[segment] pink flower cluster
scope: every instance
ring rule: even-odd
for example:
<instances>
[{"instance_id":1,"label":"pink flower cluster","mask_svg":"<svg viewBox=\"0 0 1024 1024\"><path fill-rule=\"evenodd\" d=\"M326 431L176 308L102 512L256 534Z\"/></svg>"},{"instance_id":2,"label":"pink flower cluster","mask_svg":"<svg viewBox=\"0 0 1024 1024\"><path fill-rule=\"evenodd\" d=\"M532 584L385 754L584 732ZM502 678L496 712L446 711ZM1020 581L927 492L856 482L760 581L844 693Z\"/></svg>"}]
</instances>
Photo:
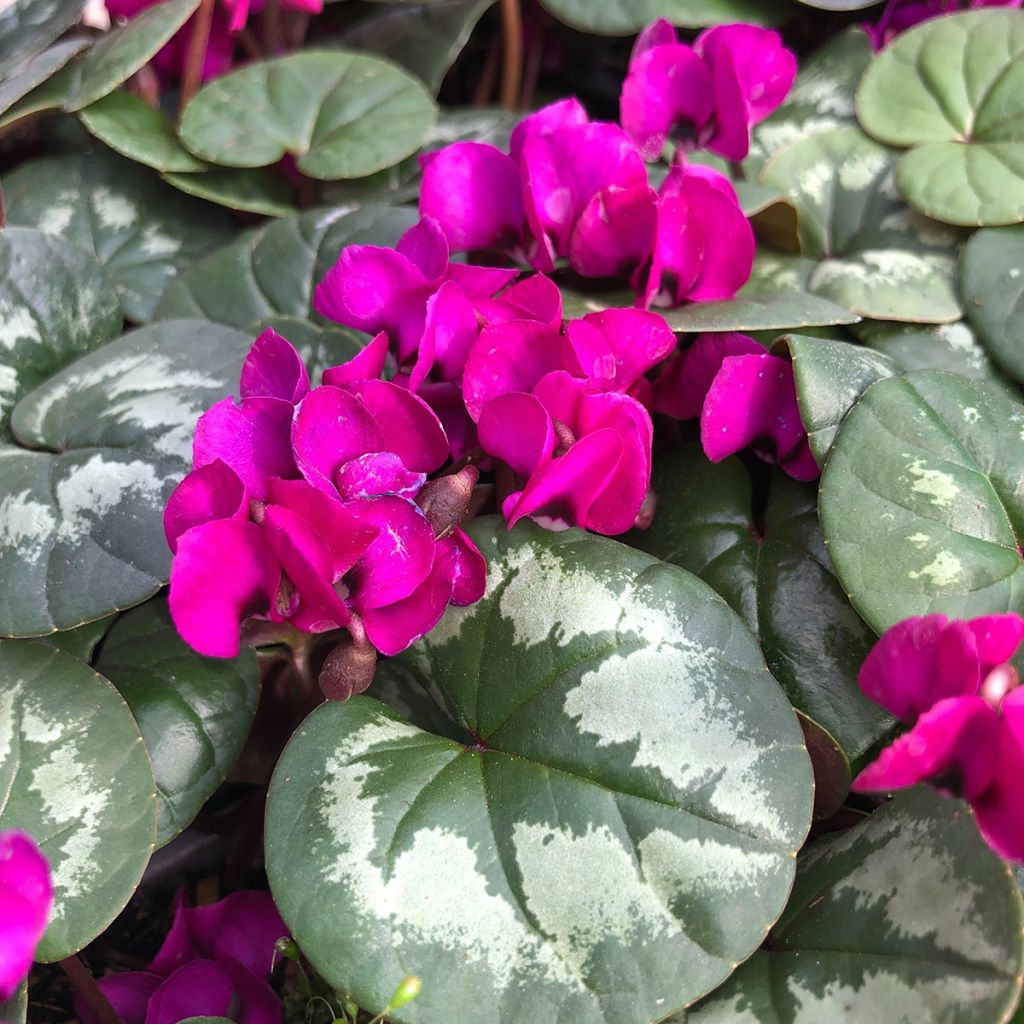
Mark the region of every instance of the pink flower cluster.
<instances>
[{"instance_id":1,"label":"pink flower cluster","mask_svg":"<svg viewBox=\"0 0 1024 1024\"><path fill-rule=\"evenodd\" d=\"M1024 638L1024 618L1012 613L954 622L938 614L905 620L885 632L862 665L859 682L863 692L911 727L858 776L852 788L859 792L886 792L927 781L945 794L961 796L972 805L983 837L996 852L1011 860L1024 861L1024 693L1014 667L1008 663Z\"/></svg>"},{"instance_id":2,"label":"pink flower cluster","mask_svg":"<svg viewBox=\"0 0 1024 1024\"><path fill-rule=\"evenodd\" d=\"M53 886L47 861L31 837L22 831L0 831L0 1002L11 999L29 972L37 945L46 930L53 902Z\"/></svg>"},{"instance_id":3,"label":"pink flower cluster","mask_svg":"<svg viewBox=\"0 0 1024 1024\"><path fill-rule=\"evenodd\" d=\"M877 52L891 43L897 36L920 23L945 14L951 14L963 9L976 9L988 7L1022 8L1023 0L960 0L889 0L881 18L876 23L868 23L863 26Z\"/></svg>"},{"instance_id":4,"label":"pink flower cluster","mask_svg":"<svg viewBox=\"0 0 1024 1024\"><path fill-rule=\"evenodd\" d=\"M609 534L624 532L635 522L649 485L651 460L650 386L643 375L668 355L676 340L661 316L638 309L608 310L562 326L561 298L556 286L543 275L530 276L495 295L517 272L450 263L446 237L436 223L425 218L401 239L394 250L370 246L348 246L316 291L316 310L342 324L388 335L400 369L399 381L430 403L449 428L456 457L478 443L483 452L508 464L525 482L504 500L503 510L511 525L526 515L558 527L574 525Z\"/></svg>"},{"instance_id":5,"label":"pink flower cluster","mask_svg":"<svg viewBox=\"0 0 1024 1024\"><path fill-rule=\"evenodd\" d=\"M176 1024L194 1017L224 1017L242 1024L282 1024L283 1004L266 979L273 965L276 941L289 935L269 893L243 890L207 906L190 907L179 897L171 930L153 961L143 970L104 976L96 981L123 1024ZM99 1018L77 994L74 1005L82 1024L101 1024Z\"/></svg>"},{"instance_id":6,"label":"pink flower cluster","mask_svg":"<svg viewBox=\"0 0 1024 1024\"><path fill-rule=\"evenodd\" d=\"M656 192L649 183L644 159L626 132L617 125L590 121L577 99L557 102L524 119L514 131L508 155L488 144L462 141L423 158L424 172L420 198L420 214L437 222L453 250L497 249L543 273L551 273L561 259L584 277L628 277L642 304L648 307L731 298L750 276L755 247L752 230L729 179L707 167L677 163Z\"/></svg>"},{"instance_id":7,"label":"pink flower cluster","mask_svg":"<svg viewBox=\"0 0 1024 1024\"><path fill-rule=\"evenodd\" d=\"M404 387L380 379L387 352L387 337L380 335L351 362L323 372L323 385L312 389L299 353L284 339L269 329L257 339L242 369L239 400L224 398L198 420L193 446L193 469L172 494L165 512L165 532L174 556L171 574L170 610L180 634L200 653L226 658L238 653L240 624L250 616L284 622L311 634L346 627L387 655L399 652L435 626L449 603L470 604L483 594L485 567L479 551L458 527L438 533L417 502L428 476L446 461L450 445L440 422L428 405Z\"/></svg>"},{"instance_id":8,"label":"pink flower cluster","mask_svg":"<svg viewBox=\"0 0 1024 1024\"><path fill-rule=\"evenodd\" d=\"M730 333L700 335L687 350L670 360L654 385L654 409L681 420L699 418L703 449L711 461L717 463L749 446L763 460L775 463L791 477L805 481L817 479L821 472L812 454L798 408L792 364L784 358L768 354L763 347L747 335Z\"/></svg>"}]
</instances>

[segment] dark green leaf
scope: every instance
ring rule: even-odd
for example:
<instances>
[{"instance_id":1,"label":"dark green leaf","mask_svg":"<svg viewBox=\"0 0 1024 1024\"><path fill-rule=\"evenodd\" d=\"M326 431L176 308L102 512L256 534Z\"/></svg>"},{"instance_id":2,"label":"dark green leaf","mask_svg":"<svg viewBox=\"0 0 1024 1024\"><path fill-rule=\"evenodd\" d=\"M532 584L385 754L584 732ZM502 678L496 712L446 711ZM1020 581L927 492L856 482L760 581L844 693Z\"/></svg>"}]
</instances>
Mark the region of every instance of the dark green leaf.
<instances>
[{"instance_id":1,"label":"dark green leaf","mask_svg":"<svg viewBox=\"0 0 1024 1024\"><path fill-rule=\"evenodd\" d=\"M982 229L974 234L965 248L961 268L961 283L967 317L985 348L1000 365L1018 381L1024 381L1024 226Z\"/></svg>"},{"instance_id":2,"label":"dark green leaf","mask_svg":"<svg viewBox=\"0 0 1024 1024\"><path fill-rule=\"evenodd\" d=\"M197 316L246 329L280 315L309 318L314 288L338 257L341 247L351 244L393 245L404 231L417 220L414 210L379 206L311 211L281 220L249 234L194 265L169 287L156 311L156 317Z\"/></svg>"},{"instance_id":3,"label":"dark green leaf","mask_svg":"<svg viewBox=\"0 0 1024 1024\"><path fill-rule=\"evenodd\" d=\"M170 492L191 465L191 435L200 412L236 389L241 364L252 337L219 325L196 321L167 321L137 330L105 345L42 382L16 404L10 424L18 444L0 447L0 626L0 635L34 635L67 629L141 602L166 582L170 561L162 526L163 509ZM6 229L0 239L19 229Z\"/></svg>"},{"instance_id":4,"label":"dark green leaf","mask_svg":"<svg viewBox=\"0 0 1024 1024\"><path fill-rule=\"evenodd\" d=\"M231 167L263 167L291 153L300 171L319 179L356 178L386 168L415 152L436 119L436 108L422 84L399 68L379 58L343 51L306 51L251 64L206 84L187 106L179 130L184 145L200 158Z\"/></svg>"},{"instance_id":5,"label":"dark green leaf","mask_svg":"<svg viewBox=\"0 0 1024 1024\"><path fill-rule=\"evenodd\" d=\"M126 904L141 878L152 848L155 826L154 779L139 731L125 703L110 683L79 660L42 643L0 640L0 829L22 828L35 838L51 866L55 892L54 910L46 932L36 952L37 960L54 961L72 955L101 933Z\"/></svg>"},{"instance_id":6,"label":"dark green leaf","mask_svg":"<svg viewBox=\"0 0 1024 1024\"><path fill-rule=\"evenodd\" d=\"M260 691L260 680L255 651L249 649L234 659L208 659L197 654L181 640L169 616L165 599L159 598L122 615L106 637L95 667L118 688L138 722L156 777L157 807L157 847L165 844L187 826L224 779L239 756L253 720Z\"/></svg>"},{"instance_id":7,"label":"dark green leaf","mask_svg":"<svg viewBox=\"0 0 1024 1024\"><path fill-rule=\"evenodd\" d=\"M696 444L662 454L655 460L653 485L658 507L651 529L629 533L629 541L646 551L697 574L722 595L758 636L766 661L795 707L833 734L850 761L858 758L886 732L892 722L879 706L861 695L857 682L860 665L876 638L849 604L834 575L817 523L816 496L813 487L798 484L777 472L772 479L763 537L752 520L750 475L737 458L713 466Z\"/></svg>"},{"instance_id":8,"label":"dark green leaf","mask_svg":"<svg viewBox=\"0 0 1024 1024\"><path fill-rule=\"evenodd\" d=\"M114 614L109 616L90 622L76 628L51 634L42 641L77 658L86 663L91 663L94 650L118 617Z\"/></svg>"},{"instance_id":9,"label":"dark green leaf","mask_svg":"<svg viewBox=\"0 0 1024 1024\"><path fill-rule=\"evenodd\" d=\"M23 63L39 54L53 43L79 19L83 6L83 0L15 0L5 5L0 16L0 79L9 78L23 70Z\"/></svg>"},{"instance_id":10,"label":"dark green leaf","mask_svg":"<svg viewBox=\"0 0 1024 1024\"><path fill-rule=\"evenodd\" d=\"M777 24L786 18L786 7L777 0L600 0L542 0L543 6L558 19L583 32L617 35L636 33L651 21L663 18L677 25L693 28L722 23L745 22L760 24Z\"/></svg>"},{"instance_id":11,"label":"dark green leaf","mask_svg":"<svg viewBox=\"0 0 1024 1024\"><path fill-rule=\"evenodd\" d=\"M983 1024L1006 1020L1020 995L1022 900L1008 868L982 843L970 811L959 801L947 800L921 788L900 795L850 831L819 841L802 856L791 901L770 936L768 951L757 953L723 988L682 1018L689 1024L797 1024L827 1022Z\"/></svg>"},{"instance_id":12,"label":"dark green leaf","mask_svg":"<svg viewBox=\"0 0 1024 1024\"><path fill-rule=\"evenodd\" d=\"M197 259L229 241L236 231L232 218L222 211L186 197L164 184L155 174L104 151L81 156L61 156L24 164L4 181L9 223L36 227L95 254L115 281L125 316L139 323L148 320L170 282Z\"/></svg>"},{"instance_id":13,"label":"dark green leaf","mask_svg":"<svg viewBox=\"0 0 1024 1024\"><path fill-rule=\"evenodd\" d=\"M802 841L810 817L811 773L796 721L742 622L709 588L688 574L610 540L521 523L511 532L493 518L474 521L470 531L489 562L489 592L477 606L449 610L439 627L399 661L429 687L465 735L465 745L422 731L366 697L321 706L300 728L275 771L268 804L266 855L272 892L299 945L326 980L372 1011L382 1009L399 979L412 970L424 980L421 995L392 1019L430 1024L559 1020L581 1024L648 1024L717 985L759 942L786 899L793 867L792 852Z\"/></svg>"},{"instance_id":14,"label":"dark green leaf","mask_svg":"<svg viewBox=\"0 0 1024 1024\"><path fill-rule=\"evenodd\" d=\"M864 136L857 128L849 127L811 136L778 151L762 170L762 181L788 195L798 209L802 254L818 261L808 280L807 289L863 316L878 319L918 322L951 322L963 316L956 286L958 232L907 209L897 197L892 179L895 154Z\"/></svg>"},{"instance_id":15,"label":"dark green leaf","mask_svg":"<svg viewBox=\"0 0 1024 1024\"><path fill-rule=\"evenodd\" d=\"M89 45L89 39L78 37L60 42L32 58L15 74L0 84L0 113L3 113L65 66L69 60Z\"/></svg>"},{"instance_id":16,"label":"dark green leaf","mask_svg":"<svg viewBox=\"0 0 1024 1024\"><path fill-rule=\"evenodd\" d=\"M295 212L294 192L276 168L243 169L211 168L203 173L164 173L163 177L165 181L187 194L239 211L274 217L286 216Z\"/></svg>"},{"instance_id":17,"label":"dark green leaf","mask_svg":"<svg viewBox=\"0 0 1024 1024\"><path fill-rule=\"evenodd\" d=\"M1024 612L1024 577L1018 538L1024 534L1024 505L1019 484L1024 474L1024 408L988 384L941 371L923 370L873 383L843 421L825 468L820 487L821 524L838 577L854 605L878 633L904 618L936 611L961 618L1011 610Z\"/></svg>"},{"instance_id":18,"label":"dark green leaf","mask_svg":"<svg viewBox=\"0 0 1024 1024\"><path fill-rule=\"evenodd\" d=\"M495 0L428 0L420 3L390 3L362 20L344 35L343 42L354 49L365 50L390 59L404 67L421 80L436 94L446 73L466 44L475 25Z\"/></svg>"},{"instance_id":19,"label":"dark green leaf","mask_svg":"<svg viewBox=\"0 0 1024 1024\"><path fill-rule=\"evenodd\" d=\"M692 303L673 310L660 311L674 331L685 333L800 329L806 327L839 325L855 323L860 319L859 315L809 293L792 292L788 293L749 291L745 289L733 300L727 301Z\"/></svg>"}]
</instances>

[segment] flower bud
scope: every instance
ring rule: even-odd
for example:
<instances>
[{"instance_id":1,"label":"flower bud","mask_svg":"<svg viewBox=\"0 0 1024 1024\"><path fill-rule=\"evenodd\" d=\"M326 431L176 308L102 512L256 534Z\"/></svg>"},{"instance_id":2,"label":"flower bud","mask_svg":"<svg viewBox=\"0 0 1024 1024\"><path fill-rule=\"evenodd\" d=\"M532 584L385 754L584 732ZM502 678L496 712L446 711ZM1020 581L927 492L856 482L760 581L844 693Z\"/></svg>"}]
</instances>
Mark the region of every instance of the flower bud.
<instances>
[{"instance_id":1,"label":"flower bud","mask_svg":"<svg viewBox=\"0 0 1024 1024\"><path fill-rule=\"evenodd\" d=\"M415 999L421 991L422 983L418 976L407 976L399 984L389 1001L389 1005L392 1010L400 1008Z\"/></svg>"},{"instance_id":2,"label":"flower bud","mask_svg":"<svg viewBox=\"0 0 1024 1024\"><path fill-rule=\"evenodd\" d=\"M378 651L364 638L359 642L349 639L344 640L330 652L324 662L319 677L319 684L326 699L330 700L343 701L366 690L373 681Z\"/></svg>"},{"instance_id":3,"label":"flower bud","mask_svg":"<svg viewBox=\"0 0 1024 1024\"><path fill-rule=\"evenodd\" d=\"M467 465L457 473L440 477L425 484L417 496L416 501L439 539L449 535L467 514L474 489L479 478L479 471L475 466Z\"/></svg>"}]
</instances>

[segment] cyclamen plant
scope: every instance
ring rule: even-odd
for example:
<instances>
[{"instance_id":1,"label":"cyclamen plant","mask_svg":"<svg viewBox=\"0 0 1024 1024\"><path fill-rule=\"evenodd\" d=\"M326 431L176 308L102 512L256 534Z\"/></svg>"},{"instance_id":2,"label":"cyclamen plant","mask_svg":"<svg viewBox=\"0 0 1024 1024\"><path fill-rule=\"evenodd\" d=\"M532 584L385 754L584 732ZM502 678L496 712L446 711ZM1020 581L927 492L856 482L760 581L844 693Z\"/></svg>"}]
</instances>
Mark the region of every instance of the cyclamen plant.
<instances>
[{"instance_id":1,"label":"cyclamen plant","mask_svg":"<svg viewBox=\"0 0 1024 1024\"><path fill-rule=\"evenodd\" d=\"M0 521L0 1022L103 1024L533 1024L795 1024L823 1020L1005 1024L1019 1016L1024 965L1024 723L1018 661L1024 633L1022 274L1024 10L1010 3L796 2L610 5L571 1L323 6L318 0L110 0L110 31L85 30L78 0L17 0L0 14L0 127L6 162L0 211Z\"/></svg>"}]
</instances>

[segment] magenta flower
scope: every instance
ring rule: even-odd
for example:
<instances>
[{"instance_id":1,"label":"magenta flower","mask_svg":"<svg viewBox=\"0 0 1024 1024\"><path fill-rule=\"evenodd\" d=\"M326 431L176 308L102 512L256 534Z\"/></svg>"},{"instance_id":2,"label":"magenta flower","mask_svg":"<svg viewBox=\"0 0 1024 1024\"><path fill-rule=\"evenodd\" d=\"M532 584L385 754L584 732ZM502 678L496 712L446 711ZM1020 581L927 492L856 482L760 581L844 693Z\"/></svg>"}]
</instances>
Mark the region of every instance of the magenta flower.
<instances>
[{"instance_id":1,"label":"magenta flower","mask_svg":"<svg viewBox=\"0 0 1024 1024\"><path fill-rule=\"evenodd\" d=\"M32 838L23 831L0 831L0 1002L11 998L29 973L36 947L47 927L53 902L53 887L48 863Z\"/></svg>"},{"instance_id":2,"label":"magenta flower","mask_svg":"<svg viewBox=\"0 0 1024 1024\"><path fill-rule=\"evenodd\" d=\"M1020 689L1016 671L1008 662L1024 637L1024 619L1013 613L953 622L938 614L904 620L887 631L875 645L862 666L859 679L862 691L911 727L852 783L856 792L886 792L926 781L945 795L960 795L972 805L983 837L996 852L1011 860L1024 861L1024 788L1019 784L1024 770L1024 690Z\"/></svg>"},{"instance_id":3,"label":"magenta flower","mask_svg":"<svg viewBox=\"0 0 1024 1024\"><path fill-rule=\"evenodd\" d=\"M727 333L700 335L691 346L668 363L654 386L654 410L684 420L699 416L703 449L711 462L719 462L748 446L765 461L777 463L788 475L799 480L815 480L820 474L800 416L792 367L786 359L768 354L762 346L744 334Z\"/></svg>"},{"instance_id":4,"label":"magenta flower","mask_svg":"<svg viewBox=\"0 0 1024 1024\"><path fill-rule=\"evenodd\" d=\"M179 897L172 928L157 955L144 971L126 972L99 978L97 983L124 1024L173 1024L197 1016L226 1017L240 1024L280 1024L284 1017L281 1001L266 980L273 965L277 940L289 934L268 892L246 891L235 893L212 905L191 908ZM75 1008L83 1024L99 1024L99 1020L84 1001L75 995Z\"/></svg>"},{"instance_id":5,"label":"magenta flower","mask_svg":"<svg viewBox=\"0 0 1024 1024\"><path fill-rule=\"evenodd\" d=\"M480 443L484 451L508 464L525 484L503 502L503 511L510 526L526 515L554 529L575 525L609 535L624 532L634 524L649 487L652 427L645 404L650 398L645 373L664 358L674 344L674 335L660 316L632 308L593 313L568 325L564 335L552 324L522 320L485 326L467 360L464 381L465 406L478 425Z\"/></svg>"},{"instance_id":6,"label":"magenta flower","mask_svg":"<svg viewBox=\"0 0 1024 1024\"><path fill-rule=\"evenodd\" d=\"M900 34L922 22L963 9L975 9L989 7L1021 8L1024 0L969 0L965 3L960 0L889 0L881 17L876 23L865 23L864 28L870 39L874 50L879 51L888 45Z\"/></svg>"},{"instance_id":7,"label":"magenta flower","mask_svg":"<svg viewBox=\"0 0 1024 1024\"><path fill-rule=\"evenodd\" d=\"M429 475L447 461L449 444L439 420L427 404L405 388L379 379L387 352L387 337L382 333L350 362L324 372L324 385L310 390L305 368L289 343L269 330L256 341L242 370L240 402L226 398L201 417L196 429L193 470L171 495L165 514L165 532L175 556L171 572L170 610L180 634L200 653L221 658L238 654L240 625L249 617L283 621L312 634L346 627L389 655L398 652L435 626L449 602L471 603L483 595L485 566L481 555L460 529L446 529L440 538L416 501Z\"/></svg>"},{"instance_id":8,"label":"magenta flower","mask_svg":"<svg viewBox=\"0 0 1024 1024\"><path fill-rule=\"evenodd\" d=\"M552 272L557 258L571 257L580 223L590 223L618 190L648 189L645 165L626 135L617 125L590 121L577 99L557 102L522 120L512 135L509 155L486 143L460 142L423 157L424 173L420 197L421 214L437 220L454 250L501 249L545 273Z\"/></svg>"},{"instance_id":9,"label":"magenta flower","mask_svg":"<svg viewBox=\"0 0 1024 1024\"><path fill-rule=\"evenodd\" d=\"M729 160L744 160L749 150L751 130L781 104L792 87L798 69L795 55L783 46L779 33L747 24L724 25L707 30L698 37L692 48L679 42L674 28L663 19L647 27L637 38L620 101L621 123L647 161L660 158L669 139L684 151L705 148Z\"/></svg>"}]
</instances>

